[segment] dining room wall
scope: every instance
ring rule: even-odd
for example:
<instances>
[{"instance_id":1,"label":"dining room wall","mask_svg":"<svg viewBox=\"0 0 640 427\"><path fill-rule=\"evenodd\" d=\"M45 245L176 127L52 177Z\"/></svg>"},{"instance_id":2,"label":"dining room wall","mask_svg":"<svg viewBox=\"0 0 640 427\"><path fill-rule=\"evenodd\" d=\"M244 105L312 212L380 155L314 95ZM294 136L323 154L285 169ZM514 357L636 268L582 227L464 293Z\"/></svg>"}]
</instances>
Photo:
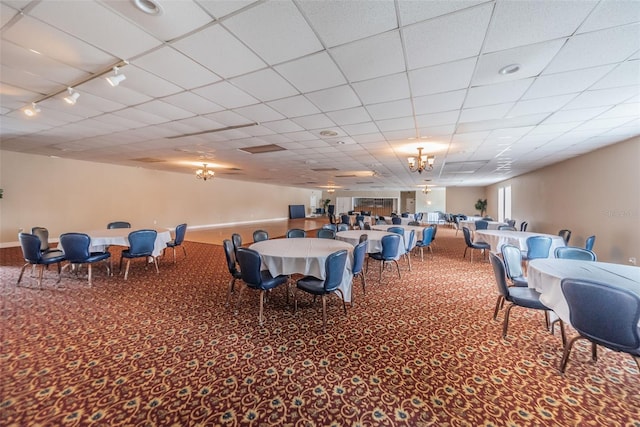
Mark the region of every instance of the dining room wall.
<instances>
[{"instance_id":1,"label":"dining room wall","mask_svg":"<svg viewBox=\"0 0 640 427\"><path fill-rule=\"evenodd\" d=\"M518 225L524 220L529 221L528 231L557 234L560 229L570 229L572 233L569 245L584 246L586 237L596 235L595 251L600 261L629 264L631 259L640 260L640 167L640 137L636 137L490 186L486 190L489 206L497 206L497 189L510 184L512 195L512 218L516 219Z\"/></svg>"},{"instance_id":2,"label":"dining room wall","mask_svg":"<svg viewBox=\"0 0 640 427\"><path fill-rule=\"evenodd\" d=\"M477 200L487 198L485 191L485 187L446 187L446 212L456 214L464 214L470 216L480 214L474 207ZM491 211L491 206L488 206L487 214L492 216L498 214Z\"/></svg>"},{"instance_id":3,"label":"dining room wall","mask_svg":"<svg viewBox=\"0 0 640 427\"><path fill-rule=\"evenodd\" d=\"M288 204L299 204L308 207L314 190L232 180L217 177L206 182L197 179L191 174L161 171L4 151L0 151L0 186L4 191L0 204L0 247L17 245L17 234L20 229L29 230L34 226L48 227L53 242L62 232L87 230L106 227L107 223L116 220L125 220L140 228L154 225L172 228L183 222L188 223L190 228L265 221L288 218Z\"/></svg>"}]
</instances>

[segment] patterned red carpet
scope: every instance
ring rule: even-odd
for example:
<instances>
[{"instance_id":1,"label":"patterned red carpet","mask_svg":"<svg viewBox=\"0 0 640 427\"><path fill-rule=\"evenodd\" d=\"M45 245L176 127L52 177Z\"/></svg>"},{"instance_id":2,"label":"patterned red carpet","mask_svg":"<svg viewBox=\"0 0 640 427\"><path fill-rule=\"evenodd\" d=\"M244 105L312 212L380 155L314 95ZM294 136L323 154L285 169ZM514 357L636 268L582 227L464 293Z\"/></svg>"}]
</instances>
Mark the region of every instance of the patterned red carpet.
<instances>
[{"instance_id":1,"label":"patterned red carpet","mask_svg":"<svg viewBox=\"0 0 640 427\"><path fill-rule=\"evenodd\" d=\"M160 263L160 274L136 261L126 283L121 276L106 277L103 269L95 269L93 289L87 287L86 279L65 275L58 289L55 285L55 268L45 272L44 291L14 286L22 263L20 248L0 249L1 313L0 426L105 425L342 426L504 426L529 425L582 426L640 426L640 375L631 357L599 348L599 362L592 364L588 345L580 341L572 354L565 376L556 371L562 351L560 337L544 330L542 313L514 308L507 341L500 338L501 321L490 320L497 292L489 263L462 261L463 239L451 230L439 229L434 258L413 258L413 272L409 272L403 260L401 281L390 269L379 284L375 267L369 272L366 296L355 282L355 304L345 317L336 298L330 299L328 333L322 333L321 306L307 297L296 314L286 305L284 289L276 289L265 308L267 320L263 328L257 325L258 293L246 291L237 316L224 305L229 276L221 246L187 242L187 259L179 252L177 265L171 264L169 255ZM28 274L23 284L33 284Z\"/></svg>"}]
</instances>

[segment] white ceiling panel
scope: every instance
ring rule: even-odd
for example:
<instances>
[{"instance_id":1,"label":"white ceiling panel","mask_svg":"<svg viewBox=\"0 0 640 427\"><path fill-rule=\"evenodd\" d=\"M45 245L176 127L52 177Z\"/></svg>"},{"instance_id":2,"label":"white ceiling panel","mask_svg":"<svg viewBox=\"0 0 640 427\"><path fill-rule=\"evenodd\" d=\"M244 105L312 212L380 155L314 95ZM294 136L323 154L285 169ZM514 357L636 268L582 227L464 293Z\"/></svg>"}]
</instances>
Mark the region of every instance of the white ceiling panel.
<instances>
[{"instance_id":1,"label":"white ceiling panel","mask_svg":"<svg viewBox=\"0 0 640 427\"><path fill-rule=\"evenodd\" d=\"M399 31L391 31L369 38L351 43L332 49L331 52L336 61L347 77L349 81L353 82L365 80L405 71L404 57L400 37Z\"/></svg>"},{"instance_id":2,"label":"white ceiling panel","mask_svg":"<svg viewBox=\"0 0 640 427\"><path fill-rule=\"evenodd\" d=\"M591 68L541 76L536 78L523 97L525 99L540 98L550 96L573 93L577 93L586 90L606 74L613 69L613 65L608 65Z\"/></svg>"},{"instance_id":3,"label":"white ceiling panel","mask_svg":"<svg viewBox=\"0 0 640 427\"><path fill-rule=\"evenodd\" d=\"M150 101L152 97L129 88L128 85L132 83L131 78L127 83L127 79L117 87L110 86L104 78L96 78L85 83L78 87L79 90L122 104L129 105L134 105Z\"/></svg>"},{"instance_id":4,"label":"white ceiling panel","mask_svg":"<svg viewBox=\"0 0 640 427\"><path fill-rule=\"evenodd\" d=\"M636 86L625 86L625 87L587 91L580 94L564 107L564 109L582 108L586 108L611 105L622 103L626 101L639 93Z\"/></svg>"},{"instance_id":5,"label":"white ceiling panel","mask_svg":"<svg viewBox=\"0 0 640 427\"><path fill-rule=\"evenodd\" d=\"M397 28L397 21L394 0L380 0L372 2L356 1L325 0L321 1L302 1L298 4L314 29L319 35L326 47L331 47L357 40Z\"/></svg>"},{"instance_id":6,"label":"white ceiling panel","mask_svg":"<svg viewBox=\"0 0 640 427\"><path fill-rule=\"evenodd\" d=\"M466 90L459 90L455 91L431 95L416 97L413 98L414 106L416 114L425 114L439 112L443 111L458 110L462 107L463 102L466 96Z\"/></svg>"},{"instance_id":7,"label":"white ceiling panel","mask_svg":"<svg viewBox=\"0 0 640 427\"><path fill-rule=\"evenodd\" d=\"M460 123L471 122L477 122L487 120L501 119L506 116L513 106L513 103L507 103L505 104L500 104L474 108L464 108L460 114Z\"/></svg>"},{"instance_id":8,"label":"white ceiling panel","mask_svg":"<svg viewBox=\"0 0 640 427\"><path fill-rule=\"evenodd\" d=\"M19 11L10 7L4 3L0 3L0 27L4 26L6 24L19 13Z\"/></svg>"},{"instance_id":9,"label":"white ceiling panel","mask_svg":"<svg viewBox=\"0 0 640 427\"><path fill-rule=\"evenodd\" d=\"M364 104L372 104L401 99L410 97L410 92L408 79L406 72L356 83L352 85L354 89Z\"/></svg>"},{"instance_id":10,"label":"white ceiling panel","mask_svg":"<svg viewBox=\"0 0 640 427\"><path fill-rule=\"evenodd\" d=\"M323 90L307 94L307 98L322 110L324 111L328 111L344 109L354 107L361 105L360 100L350 86L346 85L342 86Z\"/></svg>"},{"instance_id":11,"label":"white ceiling panel","mask_svg":"<svg viewBox=\"0 0 640 427\"><path fill-rule=\"evenodd\" d=\"M372 135L370 134L380 131L374 122L363 122L365 123L360 123L349 125L341 125L342 129L350 135L353 135L355 141L355 136L362 135Z\"/></svg>"},{"instance_id":12,"label":"white ceiling panel","mask_svg":"<svg viewBox=\"0 0 640 427\"><path fill-rule=\"evenodd\" d=\"M321 129L325 129L332 128L336 124L328 118L325 114L316 114L314 115L306 116L294 118L292 120L307 130Z\"/></svg>"},{"instance_id":13,"label":"white ceiling panel","mask_svg":"<svg viewBox=\"0 0 640 427\"><path fill-rule=\"evenodd\" d=\"M374 120L379 120L409 116L413 114L413 108L410 99L403 99L401 100L393 101L377 104L367 105L366 109Z\"/></svg>"},{"instance_id":14,"label":"white ceiling panel","mask_svg":"<svg viewBox=\"0 0 640 427\"><path fill-rule=\"evenodd\" d=\"M127 86L135 86L137 91L152 97L161 97L180 92L184 89L170 82L133 65L126 66Z\"/></svg>"},{"instance_id":15,"label":"white ceiling panel","mask_svg":"<svg viewBox=\"0 0 640 427\"><path fill-rule=\"evenodd\" d=\"M268 63L272 65L296 58L322 50L322 45L293 3L288 0L281 0L270 3L259 5L250 9L244 13L233 16L224 22L224 26L241 39L255 52Z\"/></svg>"},{"instance_id":16,"label":"white ceiling panel","mask_svg":"<svg viewBox=\"0 0 640 427\"><path fill-rule=\"evenodd\" d=\"M623 86L640 86L640 60L635 60L622 63L591 87L589 89L601 89L618 87Z\"/></svg>"},{"instance_id":17,"label":"white ceiling panel","mask_svg":"<svg viewBox=\"0 0 640 427\"><path fill-rule=\"evenodd\" d=\"M195 89L193 92L226 108L235 108L258 103L259 101L251 96L227 82L220 82L201 88Z\"/></svg>"},{"instance_id":18,"label":"white ceiling panel","mask_svg":"<svg viewBox=\"0 0 640 427\"><path fill-rule=\"evenodd\" d=\"M531 100L522 100L516 103L513 108L509 112L509 116L518 116L538 113L553 112L560 109L572 100L575 96L574 94L570 94Z\"/></svg>"},{"instance_id":19,"label":"white ceiling panel","mask_svg":"<svg viewBox=\"0 0 640 427\"><path fill-rule=\"evenodd\" d=\"M223 110L223 107L202 97L191 92L182 92L177 94L171 95L161 99L166 102L196 114L201 114L203 115Z\"/></svg>"},{"instance_id":20,"label":"white ceiling panel","mask_svg":"<svg viewBox=\"0 0 640 427\"><path fill-rule=\"evenodd\" d=\"M178 50L222 77L227 78L247 73L267 66L258 56L245 46L226 30L219 25L214 25L187 37L176 41L172 45ZM210 42L215 39L215 43Z\"/></svg>"},{"instance_id":21,"label":"white ceiling panel","mask_svg":"<svg viewBox=\"0 0 640 427\"><path fill-rule=\"evenodd\" d=\"M580 27L578 33L588 32L616 26L632 23L640 21L640 10L637 0L617 0L613 1L601 1Z\"/></svg>"},{"instance_id":22,"label":"white ceiling panel","mask_svg":"<svg viewBox=\"0 0 640 427\"><path fill-rule=\"evenodd\" d=\"M594 0L570 1L553 1L521 0L519 1L503 1L497 2L495 12L485 44L485 52L492 52L569 36L573 34L598 2Z\"/></svg>"},{"instance_id":23,"label":"white ceiling panel","mask_svg":"<svg viewBox=\"0 0 640 427\"><path fill-rule=\"evenodd\" d=\"M464 108L471 108L479 106L516 101L521 98L525 92L533 82L533 79L529 79L509 81L490 85L470 88L468 92L467 97L464 103Z\"/></svg>"},{"instance_id":24,"label":"white ceiling panel","mask_svg":"<svg viewBox=\"0 0 640 427\"><path fill-rule=\"evenodd\" d=\"M557 111L549 117L544 121L545 124L560 123L573 122L577 122L589 120L601 114L606 111L609 107L598 107L581 109L561 110Z\"/></svg>"},{"instance_id":25,"label":"white ceiling panel","mask_svg":"<svg viewBox=\"0 0 640 427\"><path fill-rule=\"evenodd\" d=\"M467 9L408 27L402 31L405 42L408 66L410 70L457 60L474 56L479 54L494 4L489 3L471 9ZM458 30L465 27L465 31Z\"/></svg>"},{"instance_id":26,"label":"white ceiling panel","mask_svg":"<svg viewBox=\"0 0 640 427\"><path fill-rule=\"evenodd\" d=\"M318 54L309 56L275 67L277 71L299 90L304 93L340 85L346 83L346 80L342 73L327 53L326 51Z\"/></svg>"},{"instance_id":27,"label":"white ceiling panel","mask_svg":"<svg viewBox=\"0 0 640 427\"><path fill-rule=\"evenodd\" d=\"M461 10L488 1L486 0L430 0L428 3L422 0L410 0L398 2L399 17L402 25L407 25L429 19Z\"/></svg>"},{"instance_id":28,"label":"white ceiling panel","mask_svg":"<svg viewBox=\"0 0 640 427\"><path fill-rule=\"evenodd\" d=\"M161 100L155 100L150 102L139 105L136 108L165 118L169 120L179 120L195 116L193 113L183 109Z\"/></svg>"},{"instance_id":29,"label":"white ceiling panel","mask_svg":"<svg viewBox=\"0 0 640 427\"><path fill-rule=\"evenodd\" d=\"M282 114L288 117L296 117L320 113L320 110L304 96L299 95L266 103L271 107Z\"/></svg>"},{"instance_id":30,"label":"white ceiling panel","mask_svg":"<svg viewBox=\"0 0 640 427\"><path fill-rule=\"evenodd\" d=\"M255 122L264 122L284 119L285 117L268 106L263 104L259 104L238 108L233 111Z\"/></svg>"},{"instance_id":31,"label":"white ceiling panel","mask_svg":"<svg viewBox=\"0 0 640 427\"><path fill-rule=\"evenodd\" d=\"M443 112L439 113L429 114L420 115L416 117L417 126L420 128L429 128L442 125L453 124L457 122L459 113L456 111L451 111L447 112Z\"/></svg>"},{"instance_id":32,"label":"white ceiling panel","mask_svg":"<svg viewBox=\"0 0 640 427\"><path fill-rule=\"evenodd\" d=\"M623 104L619 104L614 107L607 109L608 110L597 117L599 118L627 117L640 117L640 103L627 103Z\"/></svg>"},{"instance_id":33,"label":"white ceiling panel","mask_svg":"<svg viewBox=\"0 0 640 427\"><path fill-rule=\"evenodd\" d=\"M447 92L459 89L464 89L468 87L473 73L476 62L476 58L472 58L463 60L434 66L408 72L411 83L412 92L413 96L428 95L438 93Z\"/></svg>"},{"instance_id":34,"label":"white ceiling panel","mask_svg":"<svg viewBox=\"0 0 640 427\"><path fill-rule=\"evenodd\" d=\"M191 89L217 82L221 79L208 69L198 64L186 56L167 46L166 46L134 60L135 65L166 80L170 81L183 88L187 89ZM124 68L122 71L126 74Z\"/></svg>"},{"instance_id":35,"label":"white ceiling panel","mask_svg":"<svg viewBox=\"0 0 640 427\"><path fill-rule=\"evenodd\" d=\"M366 110L362 107L356 107L343 110L328 112L327 114L334 122L340 126L345 125L367 122L371 120L371 118Z\"/></svg>"},{"instance_id":36,"label":"white ceiling panel","mask_svg":"<svg viewBox=\"0 0 640 427\"><path fill-rule=\"evenodd\" d=\"M231 79L231 83L258 99L262 101L269 101L277 99L289 97L298 94L298 91L277 73L271 69L265 69L253 73L247 74L243 76Z\"/></svg>"}]
</instances>

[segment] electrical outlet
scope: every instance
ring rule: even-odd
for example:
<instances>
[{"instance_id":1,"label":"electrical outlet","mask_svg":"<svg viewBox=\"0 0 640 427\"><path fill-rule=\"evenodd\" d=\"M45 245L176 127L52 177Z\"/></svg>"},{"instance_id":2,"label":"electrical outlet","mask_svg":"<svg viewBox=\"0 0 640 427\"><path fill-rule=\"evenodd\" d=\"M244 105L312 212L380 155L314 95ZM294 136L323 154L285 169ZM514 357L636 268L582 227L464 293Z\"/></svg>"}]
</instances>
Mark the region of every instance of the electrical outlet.
<instances>
[{"instance_id":1,"label":"electrical outlet","mask_svg":"<svg viewBox=\"0 0 640 427\"><path fill-rule=\"evenodd\" d=\"M634 265L638 264L637 263L637 261L636 257L630 257L628 260L628 262Z\"/></svg>"}]
</instances>

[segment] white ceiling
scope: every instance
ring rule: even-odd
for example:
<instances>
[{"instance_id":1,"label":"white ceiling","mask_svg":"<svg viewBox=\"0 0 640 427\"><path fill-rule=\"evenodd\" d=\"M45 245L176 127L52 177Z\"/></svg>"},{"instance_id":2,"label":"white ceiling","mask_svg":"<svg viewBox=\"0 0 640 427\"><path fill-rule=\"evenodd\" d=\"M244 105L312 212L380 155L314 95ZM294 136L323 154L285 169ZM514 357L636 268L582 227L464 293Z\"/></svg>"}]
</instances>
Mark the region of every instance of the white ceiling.
<instances>
[{"instance_id":1,"label":"white ceiling","mask_svg":"<svg viewBox=\"0 0 640 427\"><path fill-rule=\"evenodd\" d=\"M491 184L640 134L640 2L636 0L520 0L516 1L428 0L278 0L272 1L158 0L164 12L157 17L142 13L132 1L2 0L0 4L1 46L0 92L1 148L12 151L188 173L204 162L212 165L220 177L311 188L372 189L412 189L419 185L468 186ZM406 158L420 146L436 157L434 170L419 174L408 171ZM112 66L124 59L130 63L120 69L127 79L114 88L104 80ZM251 155L240 148L276 144L285 150ZM74 107L61 101L70 85L81 94ZM521 67L516 74L500 75L497 70L514 62ZM22 111L36 101L41 112L29 118ZM327 130L337 133L333 138L320 135Z\"/></svg>"}]
</instances>

